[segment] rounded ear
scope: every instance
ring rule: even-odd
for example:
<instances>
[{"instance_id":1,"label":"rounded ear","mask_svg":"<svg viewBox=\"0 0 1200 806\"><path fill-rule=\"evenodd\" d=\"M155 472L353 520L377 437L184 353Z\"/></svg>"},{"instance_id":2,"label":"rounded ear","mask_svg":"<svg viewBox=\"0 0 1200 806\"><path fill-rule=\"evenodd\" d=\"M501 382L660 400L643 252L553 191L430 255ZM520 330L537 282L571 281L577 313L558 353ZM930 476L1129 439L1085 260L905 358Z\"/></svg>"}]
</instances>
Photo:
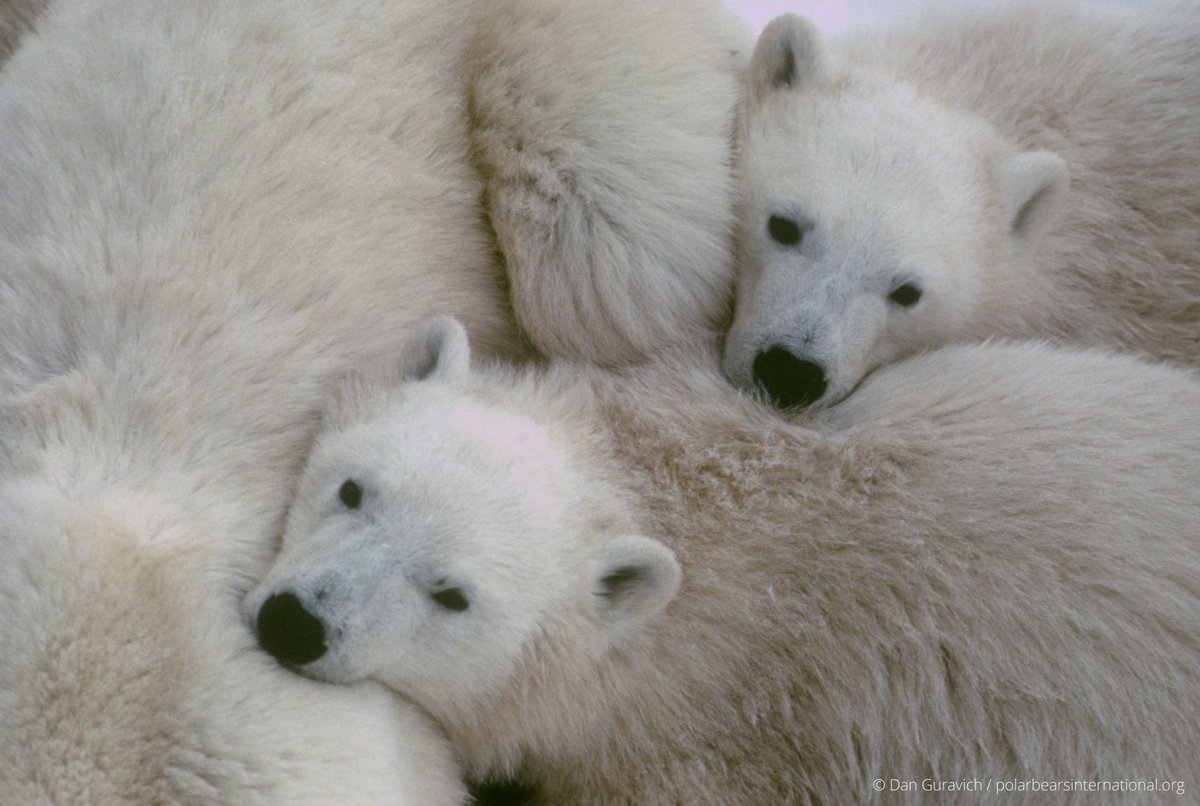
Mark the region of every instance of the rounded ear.
<instances>
[{"instance_id":1,"label":"rounded ear","mask_svg":"<svg viewBox=\"0 0 1200 806\"><path fill-rule=\"evenodd\" d=\"M823 46L821 34L811 22L794 14L786 14L772 20L764 29L756 44L749 67L750 97L752 105L756 105L773 92L780 89L798 89L815 81L821 73L823 64Z\"/></svg>"},{"instance_id":2,"label":"rounded ear","mask_svg":"<svg viewBox=\"0 0 1200 806\"><path fill-rule=\"evenodd\" d=\"M462 380L469 372L469 346L467 334L462 325L453 317L442 315L431 318L424 322L402 350L399 363L402 379L407 381L436 380Z\"/></svg>"},{"instance_id":3,"label":"rounded ear","mask_svg":"<svg viewBox=\"0 0 1200 806\"><path fill-rule=\"evenodd\" d=\"M636 628L662 611L678 592L682 574L679 564L673 552L658 541L635 535L620 535L607 541L596 549L592 561L590 582L596 611L600 619L612 628L624 631Z\"/></svg>"},{"instance_id":4,"label":"rounded ear","mask_svg":"<svg viewBox=\"0 0 1200 806\"><path fill-rule=\"evenodd\" d=\"M1037 150L1019 153L1008 159L1001 168L1000 182L1003 208L1009 232L1023 240L1037 237L1056 218L1062 207L1069 187L1069 169L1064 159L1049 151Z\"/></svg>"}]
</instances>

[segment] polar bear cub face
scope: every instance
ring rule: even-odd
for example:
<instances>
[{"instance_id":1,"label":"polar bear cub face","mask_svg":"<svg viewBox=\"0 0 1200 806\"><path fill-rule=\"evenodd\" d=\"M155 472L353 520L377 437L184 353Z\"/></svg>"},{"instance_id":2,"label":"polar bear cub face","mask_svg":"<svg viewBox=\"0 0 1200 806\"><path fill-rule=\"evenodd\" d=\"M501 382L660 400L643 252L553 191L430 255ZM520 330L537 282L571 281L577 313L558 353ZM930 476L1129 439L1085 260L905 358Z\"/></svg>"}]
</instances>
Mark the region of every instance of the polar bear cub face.
<instances>
[{"instance_id":1,"label":"polar bear cub face","mask_svg":"<svg viewBox=\"0 0 1200 806\"><path fill-rule=\"evenodd\" d=\"M913 352L972 335L992 305L1015 304L996 282L1004 278L1003 262L1024 259L1053 215L1068 183L1064 161L1045 151L1013 153L982 121L924 98L918 89L878 73L834 66L815 27L789 14L767 25L752 56L740 159L739 268L735 315L723 358L726 374L739 386L758 389L783 408L833 403L850 393L868 371Z\"/></svg>"},{"instance_id":2,"label":"polar bear cub face","mask_svg":"<svg viewBox=\"0 0 1200 806\"><path fill-rule=\"evenodd\" d=\"M264 649L304 675L333 682L374 679L412 698L435 714L501 689L538 641L559 631L590 651L600 652L617 636L664 608L678 589L680 571L673 554L657 541L634 535L607 532L591 521L587 478L545 428L520 413L478 400L456 387L469 374L466 335L456 322L443 318L432 323L410 348L405 382L385 392L387 399L359 421L343 423L318 438L287 521L280 557L263 582L247 599L246 610Z\"/></svg>"}]
</instances>

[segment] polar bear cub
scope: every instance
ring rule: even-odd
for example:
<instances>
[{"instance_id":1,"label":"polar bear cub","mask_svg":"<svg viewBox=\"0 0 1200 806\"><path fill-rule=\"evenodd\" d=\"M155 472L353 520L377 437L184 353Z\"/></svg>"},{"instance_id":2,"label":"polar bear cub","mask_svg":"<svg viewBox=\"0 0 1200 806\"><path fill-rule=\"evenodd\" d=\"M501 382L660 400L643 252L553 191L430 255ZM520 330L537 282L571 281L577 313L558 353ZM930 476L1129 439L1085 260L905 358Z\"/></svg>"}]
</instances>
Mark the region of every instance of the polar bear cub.
<instances>
[{"instance_id":1,"label":"polar bear cub","mask_svg":"<svg viewBox=\"0 0 1200 806\"><path fill-rule=\"evenodd\" d=\"M208 529L170 517L144 488L121 500L66 493L45 480L25 476L0 485L0 596L5 616L0 623L0 802L7 804L168 804L261 806L319 804L418 806L460 806L468 801L460 770L445 736L419 710L377 685L319 686L289 675L258 653L241 624L223 570L230 554Z\"/></svg>"},{"instance_id":2,"label":"polar bear cub","mask_svg":"<svg viewBox=\"0 0 1200 806\"><path fill-rule=\"evenodd\" d=\"M1192 47L1200 37L1200 7L1193 4L1115 14L1040 3L987 10L941 11L890 30L860 32L827 43L810 23L789 14L771 22L760 36L750 67L739 170L742 195L736 313L727 341L723 368L736 385L763 390L781 408L828 404L847 396L867 373L898 358L951 341L1034 336L1064 342L1132 350L1195 366L1200 359L1200 193L1191 169L1200 161L1200 65Z\"/></svg>"},{"instance_id":3,"label":"polar bear cub","mask_svg":"<svg viewBox=\"0 0 1200 806\"><path fill-rule=\"evenodd\" d=\"M713 356L670 359L614 374L584 366L470 371L463 328L442 319L423 332L399 363L405 384L386 377L349 384L334 405L304 473L274 568L245 602L261 646L301 674L330 681L376 680L410 698L444 728L470 776L516 775L552 804L874 802L872 780L993 777L1044 779L1200 775L1200 540L1200 382L1183 370L1097 353L1055 350L1039 344L954 346L878 372L855 397L804 425L788 423L723 382ZM919 791L897 801L922 803Z\"/></svg>"},{"instance_id":4,"label":"polar bear cub","mask_svg":"<svg viewBox=\"0 0 1200 806\"><path fill-rule=\"evenodd\" d=\"M580 505L578 491L596 487L565 447L571 439L557 438L524 413L464 397L447 382L465 378L468 366L466 336L457 322L425 331L406 360L407 379L428 381L404 385L392 400L356 390L342 396L339 418L315 446L287 524L284 553L250 608L263 646L275 656L321 679L344 682L377 676L438 714L487 694L518 667L523 653L556 619L585 617L590 655L610 640L610 630L626 630L661 610L679 588L680 570L674 555L659 542L614 527L607 510Z\"/></svg>"}]
</instances>

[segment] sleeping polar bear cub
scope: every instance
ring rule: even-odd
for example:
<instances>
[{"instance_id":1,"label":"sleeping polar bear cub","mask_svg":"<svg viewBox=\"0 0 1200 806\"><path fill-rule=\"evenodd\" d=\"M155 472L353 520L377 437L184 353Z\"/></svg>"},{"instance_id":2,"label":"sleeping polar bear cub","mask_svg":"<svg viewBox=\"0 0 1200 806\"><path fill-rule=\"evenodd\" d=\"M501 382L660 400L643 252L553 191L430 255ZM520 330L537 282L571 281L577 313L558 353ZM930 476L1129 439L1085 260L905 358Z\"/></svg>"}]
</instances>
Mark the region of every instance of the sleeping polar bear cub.
<instances>
[{"instance_id":1,"label":"sleeping polar bear cub","mask_svg":"<svg viewBox=\"0 0 1200 806\"><path fill-rule=\"evenodd\" d=\"M826 41L810 23L788 14L766 26L751 58L738 164L740 192L736 311L723 356L726 373L737 386L760 389L780 408L830 405L847 396L872 370L922 350L994 337L1029 338L1132 351L1193 366L1200 365L1200 188L1193 177L1200 153L1200 62L1193 56L1200 33L1200 5L1114 12L1041 2L940 10L883 30L865 30Z\"/></svg>"},{"instance_id":2,"label":"sleeping polar bear cub","mask_svg":"<svg viewBox=\"0 0 1200 806\"><path fill-rule=\"evenodd\" d=\"M437 713L484 694L518 665L521 653L549 622L564 616L564 602L594 622L594 642L603 646L611 630L631 627L662 609L677 591L681 572L673 554L660 543L603 523L607 514L577 506L578 489L594 488L558 440L524 414L467 399L443 383L408 384L382 399L360 388L343 395L336 409L342 423L330 423L311 456L287 524L284 553L248 607L263 646L276 657L320 679L344 683L374 676ZM409 380L451 380L467 372L466 340L444 341L436 327L417 339L405 364ZM565 534L595 536L590 542L564 538Z\"/></svg>"},{"instance_id":3,"label":"sleeping polar bear cub","mask_svg":"<svg viewBox=\"0 0 1200 806\"><path fill-rule=\"evenodd\" d=\"M547 804L875 803L871 781L882 778L1090 778L1200 775L1200 540L1200 384L1190 372L1107 354L1027 344L953 346L876 373L853 398L802 423L787 422L724 382L713 355L668 357L617 373L565 362L542 368L470 368L463 328L443 318L424 330L390 374L345 385L332 405L295 497L277 563L244 605L263 649L305 676L341 683L373 679L410 698L443 728L470 778L515 776ZM895 798L898 803L923 803L918 791Z\"/></svg>"}]
</instances>

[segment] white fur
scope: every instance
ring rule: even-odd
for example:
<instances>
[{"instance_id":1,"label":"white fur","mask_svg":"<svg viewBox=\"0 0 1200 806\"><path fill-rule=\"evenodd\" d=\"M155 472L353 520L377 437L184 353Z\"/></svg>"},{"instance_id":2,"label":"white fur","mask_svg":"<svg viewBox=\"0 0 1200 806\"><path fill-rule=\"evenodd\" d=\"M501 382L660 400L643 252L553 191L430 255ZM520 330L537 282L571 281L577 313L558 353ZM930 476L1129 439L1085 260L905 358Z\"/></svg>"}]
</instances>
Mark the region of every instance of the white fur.
<instances>
[{"instance_id":1,"label":"white fur","mask_svg":"<svg viewBox=\"0 0 1200 806\"><path fill-rule=\"evenodd\" d=\"M647 357L667 345L706 336L727 326L727 307L731 292L734 112L752 39L719 0L610 0L606 3L553 0L486 0L496 20L475 40L471 103L474 145L484 167L487 206L508 270L516 316L535 345L544 353L617 363Z\"/></svg>"},{"instance_id":2,"label":"white fur","mask_svg":"<svg viewBox=\"0 0 1200 806\"><path fill-rule=\"evenodd\" d=\"M342 688L305 684L256 651L221 589L229 584L200 539L184 530L205 526L195 521L152 536L126 506L70 501L35 484L8 484L0 501L0 607L6 616L0 634L1 801L13 804L57 803L320 804L339 803L456 804L466 801L459 770L441 732L419 712L382 689L371 685Z\"/></svg>"},{"instance_id":3,"label":"white fur","mask_svg":"<svg viewBox=\"0 0 1200 806\"><path fill-rule=\"evenodd\" d=\"M462 331L434 324L454 373L396 385L385 377L357 381L334 406L308 465L276 565L245 607L252 623L270 595L292 594L325 626L327 653L299 671L338 683L373 679L412 697L440 723L475 774L515 774L537 787L543 803L923 803L928 792L879 795L872 780L1060 780L1157 779L1191 787L1200 769L1200 380L1188 372L1103 353L1057 350L1038 344L960 346L915 358L878 372L846 403L805 422L784 423L723 384L712 362L670 359L617 376L562 364L543 372L465 368ZM451 613L430 602L430 591L447 583L470 592L470 607ZM346 478L363 480L363 504L349 510L336 492ZM1014 796L991 789L946 801L1001 804ZM1117 803L1126 797L1089 793L1058 802ZM629 568L616 597L602 582Z\"/></svg>"},{"instance_id":4,"label":"white fur","mask_svg":"<svg viewBox=\"0 0 1200 806\"><path fill-rule=\"evenodd\" d=\"M790 15L775 20L763 31L750 69L740 157L739 270L735 319L728 335L723 364L731 380L747 389L760 385L785 405L799 396L786 391L787 375L754 364L759 355L776 345L823 369L825 385L805 386L822 405L842 399L870 370L912 353L949 342L1020 336L1131 350L1195 366L1200 358L1200 193L1188 170L1200 162L1200 66L1192 48L1200 33L1200 9L1193 3L1116 12L1054 3L1005 3L988 10L943 8L886 30L856 32L826 43L811 24ZM768 231L772 215L799 223L804 231L799 243L779 243ZM922 297L908 307L889 298L905 283L919 287Z\"/></svg>"},{"instance_id":5,"label":"white fur","mask_svg":"<svg viewBox=\"0 0 1200 806\"><path fill-rule=\"evenodd\" d=\"M461 397L452 386L468 376L466 333L451 319L434 325L443 358L436 373L419 373L422 362L401 362L406 378L416 366L421 383L410 384L394 402L383 403L363 390L343 396L342 409L317 441L288 519L283 550L266 581L247 600L246 613L253 623L269 595L294 594L324 625L328 652L305 666L306 673L328 681L349 682L383 674L388 683L438 714L455 708L461 700L488 696L518 664L544 625L580 608L602 628L637 621L660 610L677 590L679 571L673 556L655 542L621 531L583 544L566 536L592 533L596 514L576 504L576 490L589 486L587 476L574 467L566 451L529 417ZM644 576L602 597L605 577L621 569L636 569ZM470 605L457 612L438 605L433 595L448 588L459 592ZM349 481L361 486L362 501L348 507L338 490ZM415 338L423 347L431 344L427 331ZM520 541L498 539L503 535L521 535Z\"/></svg>"},{"instance_id":6,"label":"white fur","mask_svg":"<svg viewBox=\"0 0 1200 806\"><path fill-rule=\"evenodd\" d=\"M603 169L629 210L640 209L672 238L680 228L704 230L705 246L685 256L700 265L617 261L619 271L698 273L706 290L680 300L671 316L656 308L654 338L665 338L673 315L684 341L715 308L730 187L728 149L738 56L705 45L703 56L661 47L643 60L643 12L657 25L687 20L690 46L739 36L710 0L584 8L564 1L559 55L574 61L522 72L520 49L504 64L524 77L513 85L477 57L491 25L519 25L486 0L370 0L340 5L274 0L161 3L148 0L75 0L48 5L0 69L0 492L15 503L0 518L0 597L8 603L0 630L0 790L77 801L289 802L294 794L328 802L341 789L427 804L461 800L442 741L398 705L396 725L378 715L379 694L297 685L250 651L235 605L267 565L325 399L347 369L382 361L403 349L413 325L434 312L451 313L466 323L479 353L522 356L525 344L505 292L504 267L484 203L494 176L474 121L495 86L533 97L563 93L562 75L577 74L578 125L542 141L550 166L585 181ZM588 146L597 105L616 106L606 75L627 87L644 65L673 60L679 71L635 80L719 100L701 113L685 108L632 111ZM702 142L679 158L713 187L688 187L686 211L663 188L639 184L661 157L642 143ZM563 310L559 322L538 322L543 335L563 327L597 344L597 359L617 359L610 346L647 340L593 311L589 321L604 333L583 334L579 309ZM571 243L574 250L668 252L649 231L622 227ZM565 217L605 216L614 199L583 190L568 202ZM322 740L304 720L307 712L338 723ZM42 530L57 530L70 552L43 551ZM165 590L140 610L140 567L151 585ZM183 659L192 676L177 677L155 647ZM409 766L430 768L428 786L406 777ZM61 626L18 619L61 612ZM89 611L93 592L119 612ZM191 731L200 750L193 757L179 741ZM90 514L99 509L119 522L110 528ZM591 33L575 14L603 26ZM611 75L624 58L631 73ZM531 1L520 14L546 11ZM28 570L6 570L26 557Z\"/></svg>"}]
</instances>

